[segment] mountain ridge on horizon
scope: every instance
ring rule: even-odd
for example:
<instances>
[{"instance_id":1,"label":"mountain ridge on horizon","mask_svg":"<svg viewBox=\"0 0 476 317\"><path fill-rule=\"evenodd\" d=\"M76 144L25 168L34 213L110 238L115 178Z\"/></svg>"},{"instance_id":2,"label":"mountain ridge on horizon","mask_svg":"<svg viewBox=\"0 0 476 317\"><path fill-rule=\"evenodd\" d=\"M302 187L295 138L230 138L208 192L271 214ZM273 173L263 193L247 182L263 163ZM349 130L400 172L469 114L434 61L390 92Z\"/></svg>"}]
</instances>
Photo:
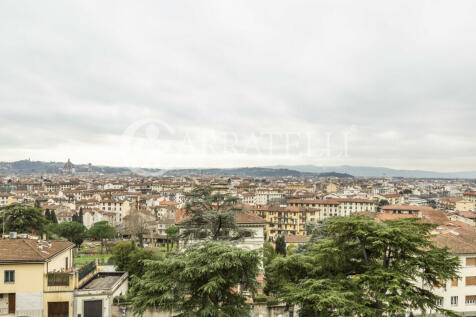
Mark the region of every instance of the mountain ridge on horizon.
<instances>
[{"instance_id":1,"label":"mountain ridge on horizon","mask_svg":"<svg viewBox=\"0 0 476 317\"><path fill-rule=\"evenodd\" d=\"M94 171L105 173L116 173L131 172L135 170L142 170L148 172L157 172L161 171L165 175L184 175L188 173L192 174L217 175L233 175L233 174L246 176L275 175L276 177L283 176L298 176L299 174L311 176L326 175L332 176L333 172L337 177L393 177L416 178L449 178L476 179L476 171L443 172L439 172L423 170L416 170L396 169L384 167L340 165L336 166L318 166L317 165L282 165L223 168L176 168L170 169L131 167L120 167L100 165L93 165ZM9 173L21 174L30 173L54 173L59 171L65 162L20 160L11 162L0 162L0 175L2 171ZM86 164L75 164L80 170L86 168ZM276 170L275 173L269 170Z\"/></svg>"},{"instance_id":2,"label":"mountain ridge on horizon","mask_svg":"<svg viewBox=\"0 0 476 317\"><path fill-rule=\"evenodd\" d=\"M288 168L303 172L319 173L331 171L339 173L347 173L357 177L393 177L416 178L451 178L476 179L476 171L441 172L432 171L415 169L415 170L389 168L385 167L363 166L342 165L334 166L299 165L275 165L266 167L271 168Z\"/></svg>"}]
</instances>

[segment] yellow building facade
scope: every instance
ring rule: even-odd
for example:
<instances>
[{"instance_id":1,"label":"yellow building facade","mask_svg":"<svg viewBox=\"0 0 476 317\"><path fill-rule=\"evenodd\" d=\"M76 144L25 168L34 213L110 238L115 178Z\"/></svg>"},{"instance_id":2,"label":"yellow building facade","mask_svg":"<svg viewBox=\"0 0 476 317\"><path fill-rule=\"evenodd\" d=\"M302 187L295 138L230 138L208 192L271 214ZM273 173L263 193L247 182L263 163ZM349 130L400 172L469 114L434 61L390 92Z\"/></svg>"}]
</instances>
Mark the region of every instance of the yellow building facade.
<instances>
[{"instance_id":1,"label":"yellow building facade","mask_svg":"<svg viewBox=\"0 0 476 317\"><path fill-rule=\"evenodd\" d=\"M71 270L73 259L73 244L66 241L46 241L27 239L5 239L0 241L0 316L25 316L40 317L55 316L72 317L73 292L78 283L77 276Z\"/></svg>"}]
</instances>

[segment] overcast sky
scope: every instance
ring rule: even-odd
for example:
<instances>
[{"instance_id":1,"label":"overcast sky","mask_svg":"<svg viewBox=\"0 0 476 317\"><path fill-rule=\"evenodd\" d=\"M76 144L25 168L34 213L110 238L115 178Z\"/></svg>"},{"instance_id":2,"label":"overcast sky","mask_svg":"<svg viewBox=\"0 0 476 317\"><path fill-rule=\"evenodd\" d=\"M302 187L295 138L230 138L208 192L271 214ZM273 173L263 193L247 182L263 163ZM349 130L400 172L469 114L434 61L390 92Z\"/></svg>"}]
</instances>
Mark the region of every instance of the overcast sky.
<instances>
[{"instance_id":1,"label":"overcast sky","mask_svg":"<svg viewBox=\"0 0 476 317\"><path fill-rule=\"evenodd\" d=\"M0 6L0 162L22 159L64 161L69 157L74 162L102 165L155 167L212 167L265 166L279 164L362 165L443 171L476 170L476 1L224 1L40 1L2 0Z\"/></svg>"}]
</instances>

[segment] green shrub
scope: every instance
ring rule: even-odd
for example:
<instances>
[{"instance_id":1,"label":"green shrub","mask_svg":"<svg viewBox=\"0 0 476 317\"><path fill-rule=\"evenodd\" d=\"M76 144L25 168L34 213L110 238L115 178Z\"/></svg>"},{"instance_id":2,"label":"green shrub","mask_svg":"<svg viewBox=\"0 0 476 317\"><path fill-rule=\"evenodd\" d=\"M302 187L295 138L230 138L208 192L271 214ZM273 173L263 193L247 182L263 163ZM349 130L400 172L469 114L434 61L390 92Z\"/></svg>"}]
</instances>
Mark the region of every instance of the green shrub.
<instances>
[{"instance_id":1,"label":"green shrub","mask_svg":"<svg viewBox=\"0 0 476 317\"><path fill-rule=\"evenodd\" d=\"M257 303L266 303L268 301L268 297L265 295L256 295L254 298L254 302Z\"/></svg>"},{"instance_id":2,"label":"green shrub","mask_svg":"<svg viewBox=\"0 0 476 317\"><path fill-rule=\"evenodd\" d=\"M275 306L279 304L279 300L276 298L272 297L268 297L267 300L267 305L270 306Z\"/></svg>"},{"instance_id":3,"label":"green shrub","mask_svg":"<svg viewBox=\"0 0 476 317\"><path fill-rule=\"evenodd\" d=\"M126 295L119 295L121 296L117 296L113 299L113 303L116 304L121 304L128 303L128 299Z\"/></svg>"}]
</instances>

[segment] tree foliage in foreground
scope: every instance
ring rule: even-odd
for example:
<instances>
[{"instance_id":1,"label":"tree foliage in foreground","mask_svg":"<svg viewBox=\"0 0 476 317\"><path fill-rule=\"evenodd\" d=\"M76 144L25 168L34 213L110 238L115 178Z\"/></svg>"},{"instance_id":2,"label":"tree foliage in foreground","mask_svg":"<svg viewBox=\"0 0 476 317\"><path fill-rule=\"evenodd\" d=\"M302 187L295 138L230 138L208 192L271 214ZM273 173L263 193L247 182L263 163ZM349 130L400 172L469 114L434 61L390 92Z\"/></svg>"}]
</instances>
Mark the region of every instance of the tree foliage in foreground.
<instances>
[{"instance_id":1,"label":"tree foliage in foreground","mask_svg":"<svg viewBox=\"0 0 476 317\"><path fill-rule=\"evenodd\" d=\"M158 308L169 311L179 312L181 316L187 317L210 316L233 317L249 316L251 307L246 302L246 297L238 290L237 285L251 292L255 292L257 285L256 277L259 273L260 256L258 251L248 251L235 247L215 242L209 242L196 248L191 248L161 261L146 261L146 270L141 279L133 277L131 291L134 312L141 315L148 308Z\"/></svg>"},{"instance_id":2,"label":"tree foliage in foreground","mask_svg":"<svg viewBox=\"0 0 476 317\"><path fill-rule=\"evenodd\" d=\"M181 235L186 241L190 239L209 240L215 241L220 240L236 240L252 234L250 231L240 228L236 222L236 214L242 210L238 205L238 198L228 194L214 193L211 187L196 187L190 193L186 193L187 202L185 208L185 213L188 218L180 223L183 228Z\"/></svg>"},{"instance_id":3,"label":"tree foliage in foreground","mask_svg":"<svg viewBox=\"0 0 476 317\"><path fill-rule=\"evenodd\" d=\"M48 221L43 214L43 209L31 206L17 205L11 205L3 208L0 212L0 224L3 228L3 221L5 221L5 232L31 233L35 233L39 234L44 233L45 227L48 223Z\"/></svg>"},{"instance_id":4,"label":"tree foliage in foreground","mask_svg":"<svg viewBox=\"0 0 476 317\"><path fill-rule=\"evenodd\" d=\"M157 260L158 258L153 251L149 249L137 248L134 241L129 242L122 242L117 244L112 248L113 258L116 266L116 270L129 272L130 276L134 275L138 277L142 277L145 272L145 260Z\"/></svg>"},{"instance_id":5,"label":"tree foliage in foreground","mask_svg":"<svg viewBox=\"0 0 476 317\"><path fill-rule=\"evenodd\" d=\"M267 267L266 278L266 291L277 295L290 304L298 304L301 308L300 316L392 316L413 310L436 311L449 316L456 316L453 312L445 310L436 304L438 297L431 292L433 285L458 277L459 260L450 254L447 249L437 248L430 242L430 232L435 226L431 224L424 223L417 219L407 219L393 220L380 223L369 217L354 215L353 216L330 219L319 229L318 238L301 253L284 258L278 257Z\"/></svg>"}]
</instances>

